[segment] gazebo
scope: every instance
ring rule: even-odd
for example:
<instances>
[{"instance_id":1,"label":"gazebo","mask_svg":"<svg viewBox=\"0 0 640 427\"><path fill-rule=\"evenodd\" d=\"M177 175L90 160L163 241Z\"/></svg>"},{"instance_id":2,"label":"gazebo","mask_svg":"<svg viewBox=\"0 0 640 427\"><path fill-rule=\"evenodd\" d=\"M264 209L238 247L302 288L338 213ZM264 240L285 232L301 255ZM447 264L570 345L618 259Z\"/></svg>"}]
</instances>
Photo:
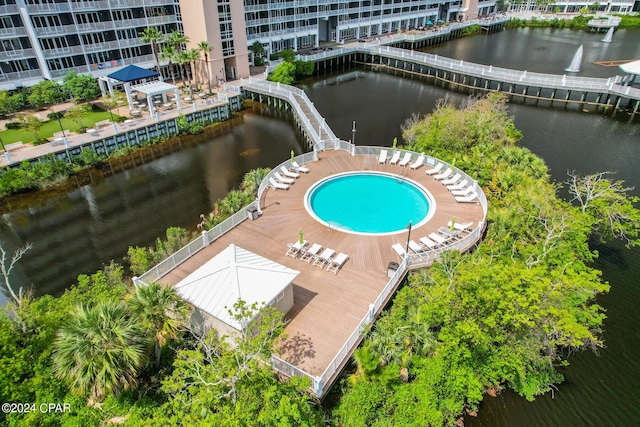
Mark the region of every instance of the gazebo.
<instances>
[{"instance_id":1,"label":"gazebo","mask_svg":"<svg viewBox=\"0 0 640 427\"><path fill-rule=\"evenodd\" d=\"M294 302L292 282L300 273L265 257L231 244L221 252L174 286L180 296L191 303L195 308L190 322L193 328L204 334L215 328L220 335L229 335L234 332L243 330L244 325L229 314L229 311L238 300L243 300L249 305L262 302L268 306L273 306L285 314L293 307Z\"/></svg>"},{"instance_id":2,"label":"gazebo","mask_svg":"<svg viewBox=\"0 0 640 427\"><path fill-rule=\"evenodd\" d=\"M640 74L640 60L630 62L623 64L619 65L619 68L626 73L631 75L627 80L626 85L630 86L634 84L636 76Z\"/></svg>"},{"instance_id":3,"label":"gazebo","mask_svg":"<svg viewBox=\"0 0 640 427\"><path fill-rule=\"evenodd\" d=\"M149 111L152 116L155 112L153 97L156 95L164 95L170 92L174 92L178 109L180 109L180 104L178 87L161 81L157 72L138 67L134 65L129 66L103 77L99 77L99 83L104 96L106 92L105 85L109 93L113 96L113 87L119 84L123 84L129 105L130 111L134 110L134 106L132 96L132 91L137 91L145 94L149 107ZM131 82L140 82L139 84L132 86Z\"/></svg>"}]
</instances>

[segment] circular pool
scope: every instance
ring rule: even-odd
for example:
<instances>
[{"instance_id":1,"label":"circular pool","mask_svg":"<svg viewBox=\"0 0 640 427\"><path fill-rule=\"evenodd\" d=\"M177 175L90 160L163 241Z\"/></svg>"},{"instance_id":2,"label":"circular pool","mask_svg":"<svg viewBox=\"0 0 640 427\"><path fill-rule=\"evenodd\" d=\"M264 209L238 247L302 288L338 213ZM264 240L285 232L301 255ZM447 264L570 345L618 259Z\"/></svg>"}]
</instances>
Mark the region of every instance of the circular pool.
<instances>
[{"instance_id":1,"label":"circular pool","mask_svg":"<svg viewBox=\"0 0 640 427\"><path fill-rule=\"evenodd\" d=\"M428 191L418 183L401 176L383 173L363 172L349 172L336 175L318 182L309 189L305 197L305 207L315 219L329 227L356 234L391 234L405 231L410 221L414 227L424 224L435 212L435 201Z\"/></svg>"}]
</instances>

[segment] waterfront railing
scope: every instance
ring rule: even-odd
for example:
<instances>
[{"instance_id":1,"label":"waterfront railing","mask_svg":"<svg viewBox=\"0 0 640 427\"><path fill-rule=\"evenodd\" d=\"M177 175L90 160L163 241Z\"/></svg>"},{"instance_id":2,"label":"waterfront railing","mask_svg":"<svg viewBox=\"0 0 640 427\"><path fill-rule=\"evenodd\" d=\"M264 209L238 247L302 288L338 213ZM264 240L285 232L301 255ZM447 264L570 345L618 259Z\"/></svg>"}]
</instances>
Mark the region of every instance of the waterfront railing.
<instances>
[{"instance_id":1,"label":"waterfront railing","mask_svg":"<svg viewBox=\"0 0 640 427\"><path fill-rule=\"evenodd\" d=\"M410 35L400 34L388 38L384 37L379 41L363 43L362 46L352 46L306 56L301 56L300 59L318 61L358 53L371 54L433 67L445 71L449 71L467 75L472 77L515 85L566 90L573 90L623 96L630 99L640 100L640 89L627 85L627 78L618 75L607 78L597 78L530 72L526 70L516 70L458 60L422 52L391 47L387 45L402 41L411 41ZM449 32L456 28L456 23L439 31Z\"/></svg>"}]
</instances>

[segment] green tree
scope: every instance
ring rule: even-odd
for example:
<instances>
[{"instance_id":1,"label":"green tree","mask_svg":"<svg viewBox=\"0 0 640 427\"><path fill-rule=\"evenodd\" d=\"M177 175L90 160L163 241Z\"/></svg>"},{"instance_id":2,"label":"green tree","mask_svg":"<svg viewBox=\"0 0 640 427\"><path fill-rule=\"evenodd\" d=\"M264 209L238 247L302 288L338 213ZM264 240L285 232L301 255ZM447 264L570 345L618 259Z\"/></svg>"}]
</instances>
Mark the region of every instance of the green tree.
<instances>
[{"instance_id":1,"label":"green tree","mask_svg":"<svg viewBox=\"0 0 640 427\"><path fill-rule=\"evenodd\" d=\"M177 53L174 46L170 44L164 46L160 52L159 56L162 61L167 61L169 68L172 81L172 84L175 85L175 74L173 64Z\"/></svg>"},{"instance_id":2,"label":"green tree","mask_svg":"<svg viewBox=\"0 0 640 427\"><path fill-rule=\"evenodd\" d=\"M261 57L264 55L265 51L263 44L259 41L255 41L249 48L256 56Z\"/></svg>"},{"instance_id":3,"label":"green tree","mask_svg":"<svg viewBox=\"0 0 640 427\"><path fill-rule=\"evenodd\" d=\"M196 71L196 64L200 57L200 53L198 49L194 48L182 52L181 54L184 56L185 64L189 64L191 72L187 72L189 83L189 94L192 95L193 93L193 89L191 81L192 77L196 78L195 79L195 86L197 90L199 86L198 77Z\"/></svg>"},{"instance_id":4,"label":"green tree","mask_svg":"<svg viewBox=\"0 0 640 427\"><path fill-rule=\"evenodd\" d=\"M293 63L295 59L295 53L293 50L289 49L283 49L279 54L280 57L286 62Z\"/></svg>"},{"instance_id":5,"label":"green tree","mask_svg":"<svg viewBox=\"0 0 640 427\"><path fill-rule=\"evenodd\" d=\"M26 100L32 105L39 109L50 107L57 103L63 102L67 98L62 87L57 82L50 80L44 80L30 88L29 93Z\"/></svg>"},{"instance_id":6,"label":"green tree","mask_svg":"<svg viewBox=\"0 0 640 427\"><path fill-rule=\"evenodd\" d=\"M128 105L128 101L125 93L118 91L114 91L113 95L107 94L101 98L101 102L109 109L115 109L117 114L119 115L119 108L123 106Z\"/></svg>"},{"instance_id":7,"label":"green tree","mask_svg":"<svg viewBox=\"0 0 640 427\"><path fill-rule=\"evenodd\" d=\"M43 123L42 121L33 115L27 115L21 114L17 116L20 122L22 127L32 133L34 137L36 145L41 143L42 139L37 131L42 127Z\"/></svg>"},{"instance_id":8,"label":"green tree","mask_svg":"<svg viewBox=\"0 0 640 427\"><path fill-rule=\"evenodd\" d=\"M73 71L64 76L62 85L65 91L71 95L75 103L88 100L92 100L100 96L101 92L100 88L94 76L86 74L79 75Z\"/></svg>"},{"instance_id":9,"label":"green tree","mask_svg":"<svg viewBox=\"0 0 640 427\"><path fill-rule=\"evenodd\" d=\"M187 58L180 54L184 51L183 46L190 42L189 37L183 34L176 30L173 30L167 37L167 43L174 47L174 62L178 65L179 71L183 85L185 84L185 80L182 68Z\"/></svg>"},{"instance_id":10,"label":"green tree","mask_svg":"<svg viewBox=\"0 0 640 427\"><path fill-rule=\"evenodd\" d=\"M244 175L242 183L242 189L247 192L252 194L253 196L257 195L257 192L260 184L269 172L270 172L271 168L258 168L249 171Z\"/></svg>"},{"instance_id":11,"label":"green tree","mask_svg":"<svg viewBox=\"0 0 640 427\"><path fill-rule=\"evenodd\" d=\"M640 200L637 196L629 196L628 192L633 191L634 187L625 187L623 181L606 178L615 173L608 171L591 174L582 177L572 172L568 172L569 178L566 182L568 192L574 197L570 200L577 203L582 213L589 216L593 231L601 241L614 238L624 241L627 246L640 244L638 237L640 230L640 211L633 206Z\"/></svg>"},{"instance_id":12,"label":"green tree","mask_svg":"<svg viewBox=\"0 0 640 427\"><path fill-rule=\"evenodd\" d=\"M159 52L159 44L164 42L164 37L163 33L159 30L155 28L148 27L142 32L138 34L140 39L144 43L150 44L151 48L156 64L156 69L157 73L161 75L160 68L160 64L158 56Z\"/></svg>"},{"instance_id":13,"label":"green tree","mask_svg":"<svg viewBox=\"0 0 640 427\"><path fill-rule=\"evenodd\" d=\"M283 62L276 67L273 72L269 74L268 79L270 81L277 82L285 84L292 84L295 80L295 72L296 68L295 64L288 62Z\"/></svg>"},{"instance_id":14,"label":"green tree","mask_svg":"<svg viewBox=\"0 0 640 427\"><path fill-rule=\"evenodd\" d=\"M583 6L583 7L579 9L580 16L581 15L583 15L589 13L589 7L587 6Z\"/></svg>"},{"instance_id":15,"label":"green tree","mask_svg":"<svg viewBox=\"0 0 640 427\"><path fill-rule=\"evenodd\" d=\"M206 40L198 43L198 49L200 53L204 56L204 64L207 78L208 90L209 95L213 94L212 93L212 89L210 73L210 67L208 54L213 50L213 45Z\"/></svg>"},{"instance_id":16,"label":"green tree","mask_svg":"<svg viewBox=\"0 0 640 427\"><path fill-rule=\"evenodd\" d=\"M306 77L312 75L315 68L315 63L312 61L294 61L295 67L295 73L296 77Z\"/></svg>"},{"instance_id":17,"label":"green tree","mask_svg":"<svg viewBox=\"0 0 640 427\"><path fill-rule=\"evenodd\" d=\"M11 93L3 89L0 93L0 115L7 116L12 120L14 118L11 116L25 106L25 96L23 92L19 92Z\"/></svg>"},{"instance_id":18,"label":"green tree","mask_svg":"<svg viewBox=\"0 0 640 427\"><path fill-rule=\"evenodd\" d=\"M229 312L242 325L241 330L229 337L220 335L214 330L202 337L197 334L197 345L192 349L185 349L178 351L172 374L164 380L162 390L170 396L162 414L158 415L154 425L169 425L179 422L186 425L205 424L211 425L318 426L322 424L321 414L309 403L310 397L304 391L309 385L308 379L294 378L284 384L279 383L272 370L262 362L270 359L273 342L283 329L282 314L273 307L259 309L255 303L251 306L239 300Z\"/></svg>"},{"instance_id":19,"label":"green tree","mask_svg":"<svg viewBox=\"0 0 640 427\"><path fill-rule=\"evenodd\" d=\"M91 105L87 104L81 104L68 108L67 112L65 115L66 118L73 120L77 123L80 129L84 129L85 128L83 120L92 110Z\"/></svg>"},{"instance_id":20,"label":"green tree","mask_svg":"<svg viewBox=\"0 0 640 427\"><path fill-rule=\"evenodd\" d=\"M69 383L72 391L80 395L90 395L92 399L100 400L109 394L118 394L122 389L126 390L136 386L139 373L145 362L145 351L148 341L138 319L132 317L124 304L116 301L102 301L91 307L81 305L71 315L67 323L62 327L54 344L53 366L56 377Z\"/></svg>"},{"instance_id":21,"label":"green tree","mask_svg":"<svg viewBox=\"0 0 640 427\"><path fill-rule=\"evenodd\" d=\"M160 366L162 348L167 344L168 340L177 339L179 331L186 327L190 312L188 304L177 295L175 288L154 283L137 287L134 294L127 300L127 304L132 313L138 318L142 326L154 343L155 368Z\"/></svg>"}]
</instances>

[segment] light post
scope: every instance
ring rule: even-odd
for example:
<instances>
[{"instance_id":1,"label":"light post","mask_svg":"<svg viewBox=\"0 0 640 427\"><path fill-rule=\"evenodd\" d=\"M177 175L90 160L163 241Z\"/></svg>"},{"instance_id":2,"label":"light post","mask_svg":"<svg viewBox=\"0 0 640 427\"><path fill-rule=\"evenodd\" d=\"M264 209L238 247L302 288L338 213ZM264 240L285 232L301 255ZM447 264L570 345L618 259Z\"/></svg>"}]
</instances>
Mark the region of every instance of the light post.
<instances>
[{"instance_id":1,"label":"light post","mask_svg":"<svg viewBox=\"0 0 640 427\"><path fill-rule=\"evenodd\" d=\"M2 140L0 138L0 144L2 147L3 151L4 151L7 162L7 164L11 164L12 162L10 155L4 144Z\"/></svg>"},{"instance_id":2,"label":"light post","mask_svg":"<svg viewBox=\"0 0 640 427\"><path fill-rule=\"evenodd\" d=\"M60 127L62 134L63 140L65 144L66 148L69 148L69 144L63 127L60 119L61 115L60 111L55 113L56 119Z\"/></svg>"},{"instance_id":3,"label":"light post","mask_svg":"<svg viewBox=\"0 0 640 427\"><path fill-rule=\"evenodd\" d=\"M352 134L352 144L355 145L355 141L356 127L356 123L357 122L353 121Z\"/></svg>"},{"instance_id":4,"label":"light post","mask_svg":"<svg viewBox=\"0 0 640 427\"><path fill-rule=\"evenodd\" d=\"M109 110L111 121L113 125L114 130L114 134L117 134L117 127L115 122L113 116L110 103L107 103L108 108Z\"/></svg>"},{"instance_id":5,"label":"light post","mask_svg":"<svg viewBox=\"0 0 640 427\"><path fill-rule=\"evenodd\" d=\"M409 246L410 236L412 228L412 222L410 219L410 221L407 227L406 227L408 230L408 234L406 246L406 250L405 251L408 256Z\"/></svg>"}]
</instances>

